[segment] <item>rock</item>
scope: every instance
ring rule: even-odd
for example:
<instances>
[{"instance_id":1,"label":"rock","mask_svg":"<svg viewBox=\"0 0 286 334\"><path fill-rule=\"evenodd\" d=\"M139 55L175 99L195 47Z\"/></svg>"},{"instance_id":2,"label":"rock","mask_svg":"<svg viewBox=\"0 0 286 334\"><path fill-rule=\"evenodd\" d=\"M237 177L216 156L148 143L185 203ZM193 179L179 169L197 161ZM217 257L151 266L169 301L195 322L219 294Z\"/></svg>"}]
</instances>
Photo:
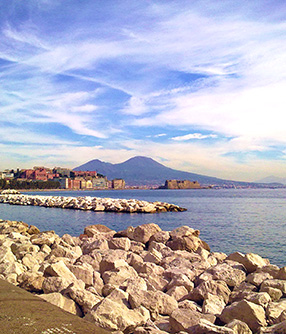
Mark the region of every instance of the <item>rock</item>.
<instances>
[{"instance_id":1,"label":"rock","mask_svg":"<svg viewBox=\"0 0 286 334\"><path fill-rule=\"evenodd\" d=\"M286 299L282 299L278 302L270 302L267 307L266 312L267 319L270 325L272 325L278 322L279 322L279 318L282 312L286 310Z\"/></svg>"},{"instance_id":2,"label":"rock","mask_svg":"<svg viewBox=\"0 0 286 334\"><path fill-rule=\"evenodd\" d=\"M261 328L259 334L285 334L286 332L286 321L283 321L283 322L273 325L269 327L263 328Z\"/></svg>"},{"instance_id":3,"label":"rock","mask_svg":"<svg viewBox=\"0 0 286 334\"><path fill-rule=\"evenodd\" d=\"M82 255L82 251L80 247L78 246L73 247L68 245L62 246L64 245L56 244L58 245L54 245L53 248L50 253L51 256L59 257L63 257L72 259L76 259L80 257Z\"/></svg>"},{"instance_id":4,"label":"rock","mask_svg":"<svg viewBox=\"0 0 286 334\"><path fill-rule=\"evenodd\" d=\"M233 303L225 308L224 309L219 317L222 322L226 323L226 324L235 319L241 320L246 323L253 332L256 332L259 328L267 325L266 320L264 308L260 306L251 302L245 300L241 300L241 301Z\"/></svg>"},{"instance_id":5,"label":"rock","mask_svg":"<svg viewBox=\"0 0 286 334\"><path fill-rule=\"evenodd\" d=\"M75 275L71 272L62 260L58 262L52 264L47 267L44 273L45 276L52 276L61 277L70 282L74 282L76 279Z\"/></svg>"},{"instance_id":6,"label":"rock","mask_svg":"<svg viewBox=\"0 0 286 334\"><path fill-rule=\"evenodd\" d=\"M102 290L104 286L104 283L99 272L95 271L93 271L93 286L97 293L101 296L102 294Z\"/></svg>"},{"instance_id":7,"label":"rock","mask_svg":"<svg viewBox=\"0 0 286 334\"><path fill-rule=\"evenodd\" d=\"M147 253L144 258L144 261L147 262L151 262L156 264L160 264L161 261L163 257L162 254L155 249L153 249Z\"/></svg>"},{"instance_id":8,"label":"rock","mask_svg":"<svg viewBox=\"0 0 286 334\"><path fill-rule=\"evenodd\" d=\"M191 333L194 334L234 334L234 331L231 329L227 327L218 326L205 319L200 319L198 324L193 328Z\"/></svg>"},{"instance_id":9,"label":"rock","mask_svg":"<svg viewBox=\"0 0 286 334\"><path fill-rule=\"evenodd\" d=\"M253 292L255 293L249 294L249 295L245 297L245 299L251 302L259 305L263 307L264 308L266 308L269 303L271 302L271 298L269 294L265 292L261 292L257 293Z\"/></svg>"},{"instance_id":10,"label":"rock","mask_svg":"<svg viewBox=\"0 0 286 334\"><path fill-rule=\"evenodd\" d=\"M196 302L204 302L202 301L207 297L209 293L220 297L225 301L223 302L227 303L229 299L229 296L231 292L227 285L224 281L218 281L210 280L212 281L207 281L202 283L198 286L185 297Z\"/></svg>"},{"instance_id":11,"label":"rock","mask_svg":"<svg viewBox=\"0 0 286 334\"><path fill-rule=\"evenodd\" d=\"M90 264L84 263L83 264L79 264L71 265L68 266L69 270L74 274L76 278L81 280L85 283L87 287L93 285L93 277L94 279L93 271L94 271L92 266Z\"/></svg>"},{"instance_id":12,"label":"rock","mask_svg":"<svg viewBox=\"0 0 286 334\"><path fill-rule=\"evenodd\" d=\"M198 238L200 233L198 230L195 230L187 226L182 226L178 228L177 228L170 232L170 236L171 240L166 243L167 246L174 250L178 250L197 251L200 246L209 250L209 246L205 243L204 243Z\"/></svg>"},{"instance_id":13,"label":"rock","mask_svg":"<svg viewBox=\"0 0 286 334\"><path fill-rule=\"evenodd\" d=\"M88 239L83 241L82 250L83 254L89 254L93 252L95 250L107 250L109 249L108 242L106 239L95 239L91 238L93 239Z\"/></svg>"},{"instance_id":14,"label":"rock","mask_svg":"<svg viewBox=\"0 0 286 334\"><path fill-rule=\"evenodd\" d=\"M261 290L263 291L266 287L270 287L275 288L281 290L282 294L285 295L286 295L286 280L272 279L267 279L269 280L265 280L261 285L260 291Z\"/></svg>"},{"instance_id":15,"label":"rock","mask_svg":"<svg viewBox=\"0 0 286 334\"><path fill-rule=\"evenodd\" d=\"M170 315L177 307L178 309L178 304L176 300L172 297L160 291L153 292L140 290L138 291L133 291L129 293L128 301L133 309L135 309L141 305L143 306L151 312L153 318L156 319L158 314L165 315Z\"/></svg>"},{"instance_id":16,"label":"rock","mask_svg":"<svg viewBox=\"0 0 286 334\"><path fill-rule=\"evenodd\" d=\"M91 265L95 271L99 271L100 265L101 260L102 262L102 255L95 251L91 252L91 253L80 256L75 263L76 264L81 264L86 263Z\"/></svg>"},{"instance_id":17,"label":"rock","mask_svg":"<svg viewBox=\"0 0 286 334\"><path fill-rule=\"evenodd\" d=\"M275 278L283 280L286 280L286 267L281 267L283 268L280 268Z\"/></svg>"},{"instance_id":18,"label":"rock","mask_svg":"<svg viewBox=\"0 0 286 334\"><path fill-rule=\"evenodd\" d=\"M233 330L234 334L252 334L252 332L246 323L236 319L228 323L225 327L231 328Z\"/></svg>"},{"instance_id":19,"label":"rock","mask_svg":"<svg viewBox=\"0 0 286 334\"><path fill-rule=\"evenodd\" d=\"M158 242L156 243L161 243L165 244L170 238L170 233L167 231L159 231L152 235L149 241L151 243L153 241Z\"/></svg>"},{"instance_id":20,"label":"rock","mask_svg":"<svg viewBox=\"0 0 286 334\"><path fill-rule=\"evenodd\" d=\"M11 246L11 249L13 253L17 258L18 259L22 259L25 255L30 254L31 254L35 255L40 249L40 247L36 245L34 245L29 242L22 244L13 243Z\"/></svg>"},{"instance_id":21,"label":"rock","mask_svg":"<svg viewBox=\"0 0 286 334\"><path fill-rule=\"evenodd\" d=\"M132 266L137 272L138 273L140 273L141 272L144 261L143 261L142 257L137 254L131 253L130 255L129 253L127 260L128 264Z\"/></svg>"},{"instance_id":22,"label":"rock","mask_svg":"<svg viewBox=\"0 0 286 334\"><path fill-rule=\"evenodd\" d=\"M106 333L106 331L118 331L131 332L137 327L142 325L146 323L150 316L148 311L143 307L141 306L135 309L129 309L127 299L128 301L128 294L119 289L115 289L111 294L104 299L91 310L84 318L85 320L93 322L98 328L98 333Z\"/></svg>"},{"instance_id":23,"label":"rock","mask_svg":"<svg viewBox=\"0 0 286 334\"><path fill-rule=\"evenodd\" d=\"M70 298L74 300L77 304L81 306L82 309L84 314L86 314L92 310L95 305L96 305L103 300L103 298L99 296L97 296L92 293L91 292L84 289L79 289L73 286L71 286L70 288L69 286L67 293L69 294Z\"/></svg>"},{"instance_id":24,"label":"rock","mask_svg":"<svg viewBox=\"0 0 286 334\"><path fill-rule=\"evenodd\" d=\"M30 225L28 231L27 229L27 233L31 235L36 234L40 234L40 230L35 226L34 225Z\"/></svg>"},{"instance_id":25,"label":"rock","mask_svg":"<svg viewBox=\"0 0 286 334\"><path fill-rule=\"evenodd\" d=\"M240 286L235 287L231 293L229 300L230 303L234 303L232 302L237 301L244 299L245 298L252 293L257 291L257 287L256 286L249 283L243 282L239 285Z\"/></svg>"},{"instance_id":26,"label":"rock","mask_svg":"<svg viewBox=\"0 0 286 334\"><path fill-rule=\"evenodd\" d=\"M172 333L176 333L182 331L192 334L194 330L194 327L199 324L200 320L203 318L210 321L213 324L215 320L215 316L211 315L204 315L200 313L197 311L190 309L180 309L182 308L174 310L170 316L170 322Z\"/></svg>"},{"instance_id":27,"label":"rock","mask_svg":"<svg viewBox=\"0 0 286 334\"><path fill-rule=\"evenodd\" d=\"M237 286L246 279L246 275L243 266L238 267L235 262L231 262L227 263L222 263L208 269L205 273L209 273L212 277L209 279L218 280L222 280L226 282L228 286L233 287Z\"/></svg>"},{"instance_id":28,"label":"rock","mask_svg":"<svg viewBox=\"0 0 286 334\"><path fill-rule=\"evenodd\" d=\"M147 291L147 285L144 279L138 276L136 277L130 278L128 279L124 282L125 290L129 294L135 291Z\"/></svg>"},{"instance_id":29,"label":"rock","mask_svg":"<svg viewBox=\"0 0 286 334\"><path fill-rule=\"evenodd\" d=\"M188 290L183 286L174 286L165 293L175 298L175 300L179 301L180 300L185 296L188 294Z\"/></svg>"},{"instance_id":30,"label":"rock","mask_svg":"<svg viewBox=\"0 0 286 334\"><path fill-rule=\"evenodd\" d=\"M137 226L132 233L133 234L129 233L127 234L129 238L138 242L145 244L150 240L151 236L155 234L156 233L161 231L161 229L158 225L151 223L149 224L145 224Z\"/></svg>"},{"instance_id":31,"label":"rock","mask_svg":"<svg viewBox=\"0 0 286 334\"><path fill-rule=\"evenodd\" d=\"M180 273L176 274L178 275L173 275L171 280L168 284L166 288L169 290L176 287L183 287L189 292L193 290L194 288L194 283L189 279L187 275Z\"/></svg>"},{"instance_id":32,"label":"rock","mask_svg":"<svg viewBox=\"0 0 286 334\"><path fill-rule=\"evenodd\" d=\"M108 241L108 242L109 249L122 249L126 251L128 251L129 250L131 246L131 242L129 238L124 238L124 237L122 238L113 238Z\"/></svg>"},{"instance_id":33,"label":"rock","mask_svg":"<svg viewBox=\"0 0 286 334\"><path fill-rule=\"evenodd\" d=\"M70 284L70 281L67 280L62 277L43 277L42 287L41 287L45 294L47 294L55 292L60 292L67 288Z\"/></svg>"},{"instance_id":34,"label":"rock","mask_svg":"<svg viewBox=\"0 0 286 334\"><path fill-rule=\"evenodd\" d=\"M122 266L115 269L114 270L106 271L102 274L102 278L105 284L111 284L116 286L120 286L124 281L131 277L135 277L138 275L134 268L128 265L126 266Z\"/></svg>"},{"instance_id":35,"label":"rock","mask_svg":"<svg viewBox=\"0 0 286 334\"><path fill-rule=\"evenodd\" d=\"M208 293L205 297L202 308L202 312L205 313L217 315L220 315L226 305L222 297L217 296L210 293Z\"/></svg>"},{"instance_id":36,"label":"rock","mask_svg":"<svg viewBox=\"0 0 286 334\"><path fill-rule=\"evenodd\" d=\"M61 308L70 313L80 316L82 316L82 313L80 309L73 300L70 299L66 297L59 293L58 293L54 292L56 293L43 294L38 297L40 297L45 300L52 304L57 306Z\"/></svg>"},{"instance_id":37,"label":"rock","mask_svg":"<svg viewBox=\"0 0 286 334\"><path fill-rule=\"evenodd\" d=\"M160 314L154 322L154 325L162 331L170 333L171 332L171 328L169 318L169 316L160 316Z\"/></svg>"},{"instance_id":38,"label":"rock","mask_svg":"<svg viewBox=\"0 0 286 334\"><path fill-rule=\"evenodd\" d=\"M247 276L246 281L258 287L267 279L273 279L273 276L266 272L253 272Z\"/></svg>"},{"instance_id":39,"label":"rock","mask_svg":"<svg viewBox=\"0 0 286 334\"><path fill-rule=\"evenodd\" d=\"M24 289L28 291L33 292L39 293L43 291L42 285L43 287L43 282L45 279L42 274L39 273L25 272L18 277L19 286Z\"/></svg>"},{"instance_id":40,"label":"rock","mask_svg":"<svg viewBox=\"0 0 286 334\"><path fill-rule=\"evenodd\" d=\"M264 292L268 293L271 298L272 301L275 302L279 301L280 299L283 295L282 291L279 289L268 286L263 286L260 290L260 292Z\"/></svg>"},{"instance_id":41,"label":"rock","mask_svg":"<svg viewBox=\"0 0 286 334\"><path fill-rule=\"evenodd\" d=\"M50 246L54 244L55 241L59 238L55 233L54 231L49 231L45 232L42 232L38 234L35 234L31 236L30 240L32 244L42 246L42 245L46 245Z\"/></svg>"},{"instance_id":42,"label":"rock","mask_svg":"<svg viewBox=\"0 0 286 334\"><path fill-rule=\"evenodd\" d=\"M22 264L29 270L34 271L38 271L39 267L39 264L37 260L33 255L28 253L22 259Z\"/></svg>"},{"instance_id":43,"label":"rock","mask_svg":"<svg viewBox=\"0 0 286 334\"><path fill-rule=\"evenodd\" d=\"M84 234L88 235L89 237L93 237L94 235L98 235L98 233L109 233L114 232L115 234L115 231L111 230L111 229L104 225L98 224L94 224L96 225L90 225L84 228Z\"/></svg>"},{"instance_id":44,"label":"rock","mask_svg":"<svg viewBox=\"0 0 286 334\"><path fill-rule=\"evenodd\" d=\"M230 260L238 262L244 265L248 273L251 273L255 271L259 268L261 268L269 264L269 260L265 259L258 255L257 254L249 253L245 255L241 253L238 252L230 254L227 258L227 260Z\"/></svg>"},{"instance_id":45,"label":"rock","mask_svg":"<svg viewBox=\"0 0 286 334\"><path fill-rule=\"evenodd\" d=\"M137 327L133 332L133 334L164 334L167 332L163 331L162 331L153 327L149 326L150 327L144 326L146 327Z\"/></svg>"},{"instance_id":46,"label":"rock","mask_svg":"<svg viewBox=\"0 0 286 334\"><path fill-rule=\"evenodd\" d=\"M114 270L120 267L127 266L128 266L128 263L127 263L122 255L122 253L117 253L116 251L112 251L110 250L102 259L100 263L99 269L101 274L102 274L106 271ZM127 260L127 255L126 258Z\"/></svg>"},{"instance_id":47,"label":"rock","mask_svg":"<svg viewBox=\"0 0 286 334\"><path fill-rule=\"evenodd\" d=\"M1 246L0 251L0 263L7 262L14 262L16 261L16 257L11 250L10 247L7 247Z\"/></svg>"}]
</instances>

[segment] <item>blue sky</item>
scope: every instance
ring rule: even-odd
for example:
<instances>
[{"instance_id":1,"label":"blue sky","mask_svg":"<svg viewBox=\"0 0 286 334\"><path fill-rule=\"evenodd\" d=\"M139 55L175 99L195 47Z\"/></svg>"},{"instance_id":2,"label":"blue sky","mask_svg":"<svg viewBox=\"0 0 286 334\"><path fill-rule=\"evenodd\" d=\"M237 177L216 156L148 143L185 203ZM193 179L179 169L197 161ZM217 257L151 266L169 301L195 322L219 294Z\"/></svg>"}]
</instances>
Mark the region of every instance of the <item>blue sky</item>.
<instances>
[{"instance_id":1,"label":"blue sky","mask_svg":"<svg viewBox=\"0 0 286 334\"><path fill-rule=\"evenodd\" d=\"M228 179L252 181L270 175L286 177L286 19L286 1L220 1L212 0L204 1L60 0L2 0L0 4L0 111L1 115L0 132L1 168L27 168L36 165L75 167L92 159L118 163L136 155L148 156L170 167Z\"/></svg>"}]
</instances>

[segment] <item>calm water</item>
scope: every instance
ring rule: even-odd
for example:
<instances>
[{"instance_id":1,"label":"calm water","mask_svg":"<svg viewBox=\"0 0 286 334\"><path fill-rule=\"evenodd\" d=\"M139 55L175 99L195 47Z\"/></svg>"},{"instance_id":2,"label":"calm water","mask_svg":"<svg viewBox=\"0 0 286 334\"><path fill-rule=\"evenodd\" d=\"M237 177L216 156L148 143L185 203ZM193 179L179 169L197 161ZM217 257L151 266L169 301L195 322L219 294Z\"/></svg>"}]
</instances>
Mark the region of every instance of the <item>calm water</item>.
<instances>
[{"instance_id":1,"label":"calm water","mask_svg":"<svg viewBox=\"0 0 286 334\"><path fill-rule=\"evenodd\" d=\"M88 196L118 198L133 198L151 201L164 201L186 207L188 211L180 213L139 214L92 212L39 207L0 205L0 219L21 220L27 223L36 225L42 230L54 230L60 235L67 233L76 236L82 233L85 226L92 224L103 224L117 231L124 229L130 225L135 226L145 223L156 223L164 230L170 230L182 225L187 225L201 231L201 238L209 244L212 251L221 251L228 254L235 251L240 251L244 253L253 252L270 259L271 263L281 266L286 266L286 189L246 189L242 190L234 189L223 189L219 190L136 190L65 192L30 192L29 194L72 196Z\"/></svg>"}]
</instances>

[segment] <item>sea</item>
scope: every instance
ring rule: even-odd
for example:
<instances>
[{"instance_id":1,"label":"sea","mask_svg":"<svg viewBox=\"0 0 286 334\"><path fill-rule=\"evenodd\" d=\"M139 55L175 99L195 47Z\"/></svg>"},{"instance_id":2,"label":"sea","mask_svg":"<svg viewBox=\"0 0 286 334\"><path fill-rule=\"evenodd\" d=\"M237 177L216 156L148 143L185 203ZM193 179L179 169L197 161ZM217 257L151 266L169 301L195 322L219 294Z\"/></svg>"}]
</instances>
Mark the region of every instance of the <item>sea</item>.
<instances>
[{"instance_id":1,"label":"sea","mask_svg":"<svg viewBox=\"0 0 286 334\"><path fill-rule=\"evenodd\" d=\"M200 230L200 238L208 243L212 252L223 252L227 254L237 251L244 253L255 253L269 259L271 263L281 267L286 265L286 189L211 189L169 190L163 189L161 190L113 190L91 191L55 191L27 192L32 195L71 196L86 196L133 199L152 201L162 201L175 204L187 208L186 212L167 212L154 214L97 212L27 206L17 206L5 204L0 204L0 219L23 221L37 226L41 231L53 230L61 236L66 233L74 236L78 236L83 233L84 227L93 224L103 224L117 231L125 229L129 226L137 226L141 224L152 223L158 224L164 230L170 231L177 227L185 225Z\"/></svg>"}]
</instances>

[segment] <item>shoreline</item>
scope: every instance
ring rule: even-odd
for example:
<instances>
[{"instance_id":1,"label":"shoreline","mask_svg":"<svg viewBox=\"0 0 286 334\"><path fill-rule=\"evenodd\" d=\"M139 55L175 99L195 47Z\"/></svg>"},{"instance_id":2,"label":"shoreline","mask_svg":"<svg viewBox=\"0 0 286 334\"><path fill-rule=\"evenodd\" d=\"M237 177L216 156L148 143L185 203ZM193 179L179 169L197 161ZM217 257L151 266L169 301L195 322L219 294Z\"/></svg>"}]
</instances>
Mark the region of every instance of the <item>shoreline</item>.
<instances>
[{"instance_id":1,"label":"shoreline","mask_svg":"<svg viewBox=\"0 0 286 334\"><path fill-rule=\"evenodd\" d=\"M99 332L106 334L113 331L141 334L161 334L182 332L203 334L212 333L234 334L245 333L278 333L286 330L286 267L279 268L257 254L244 254L236 252L228 255L223 253L212 252L206 242L199 238L200 232L187 226L182 226L170 231L163 231L157 224L145 224L135 227L129 226L126 230L117 232L102 225L91 225L86 227L80 236L74 237L67 234L60 237L52 231L42 232L35 226L15 221L0 220L0 278L35 294L47 301L83 318L93 323Z\"/></svg>"}]
</instances>

